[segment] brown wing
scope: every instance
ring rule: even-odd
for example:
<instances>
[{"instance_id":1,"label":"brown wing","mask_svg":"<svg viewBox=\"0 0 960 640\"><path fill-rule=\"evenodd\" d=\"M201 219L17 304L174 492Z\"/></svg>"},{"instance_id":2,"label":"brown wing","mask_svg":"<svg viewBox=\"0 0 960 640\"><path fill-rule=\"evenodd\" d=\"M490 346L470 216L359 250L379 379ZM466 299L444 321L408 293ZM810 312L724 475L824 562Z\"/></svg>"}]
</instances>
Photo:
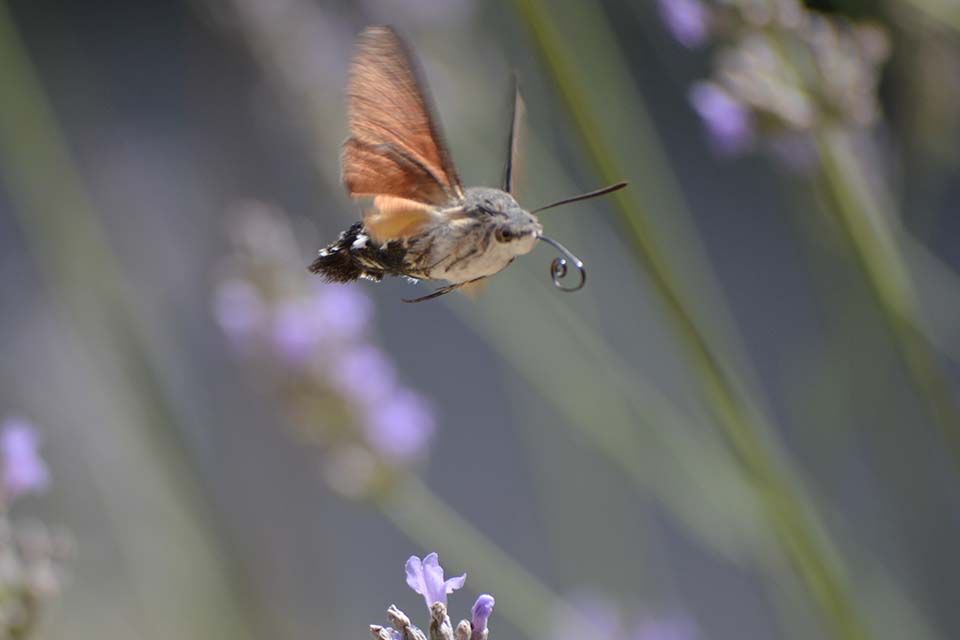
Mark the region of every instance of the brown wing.
<instances>
[{"instance_id":1,"label":"brown wing","mask_svg":"<svg viewBox=\"0 0 960 640\"><path fill-rule=\"evenodd\" d=\"M352 65L348 90L348 106L351 136L345 143L342 159L343 181L350 195L356 197L392 196L438 206L448 206L463 198L463 189L440 133L407 46L391 27L369 27L358 37L358 50Z\"/></svg>"}]
</instances>

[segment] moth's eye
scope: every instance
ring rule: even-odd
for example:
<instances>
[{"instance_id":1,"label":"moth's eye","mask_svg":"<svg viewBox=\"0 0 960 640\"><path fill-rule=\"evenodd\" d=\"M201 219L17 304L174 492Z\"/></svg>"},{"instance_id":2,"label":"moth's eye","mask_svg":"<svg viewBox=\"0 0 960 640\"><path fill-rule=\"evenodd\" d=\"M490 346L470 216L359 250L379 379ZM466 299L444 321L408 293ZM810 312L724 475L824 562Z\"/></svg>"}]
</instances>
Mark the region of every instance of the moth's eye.
<instances>
[{"instance_id":1,"label":"moth's eye","mask_svg":"<svg viewBox=\"0 0 960 640\"><path fill-rule=\"evenodd\" d=\"M507 229L500 228L496 230L495 235L498 242L508 242L514 239L517 236L513 232Z\"/></svg>"}]
</instances>

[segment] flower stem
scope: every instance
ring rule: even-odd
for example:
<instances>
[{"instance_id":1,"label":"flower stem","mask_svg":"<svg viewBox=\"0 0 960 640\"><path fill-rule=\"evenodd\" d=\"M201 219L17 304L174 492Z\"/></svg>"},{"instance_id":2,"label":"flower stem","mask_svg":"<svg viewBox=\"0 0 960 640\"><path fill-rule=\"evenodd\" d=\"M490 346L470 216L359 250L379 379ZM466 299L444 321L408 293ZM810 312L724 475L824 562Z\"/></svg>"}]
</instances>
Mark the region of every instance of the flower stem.
<instances>
[{"instance_id":1,"label":"flower stem","mask_svg":"<svg viewBox=\"0 0 960 640\"><path fill-rule=\"evenodd\" d=\"M699 375L703 390L728 441L754 485L782 549L824 615L834 637L852 640L867 637L866 627L855 605L842 571L831 553L811 507L802 503L800 492L791 487L788 473L779 469L780 457L766 445L771 432L740 384L724 366L681 293L679 285L654 239L650 218L627 189L615 195L617 209L662 301L676 332L686 345L694 369ZM553 22L559 12L554 6L549 11L542 0L514 0L519 12L531 31L542 57L571 113L591 158L605 181L619 180L623 175L614 159L615 151L607 145L601 114L592 107L566 41ZM659 155L656 144L634 150L636 154ZM646 159L646 163L666 167L666 161ZM606 42L616 42L610 32Z\"/></svg>"},{"instance_id":2,"label":"flower stem","mask_svg":"<svg viewBox=\"0 0 960 640\"><path fill-rule=\"evenodd\" d=\"M98 437L77 454L86 455L103 513L116 538L116 556L126 572L144 622L159 636L195 634L243 639L249 637L248 626L255 618L227 578L229 574L207 513L203 511L183 452L169 441L169 424L161 419L174 412L158 389L149 352L119 264L106 239L95 208L70 155L65 137L15 24L8 2L0 1L0 75L3 79L3 96L0 100L0 166L27 242L70 326L81 335L84 377L78 384L89 384L103 400L89 400L100 422L89 430ZM155 547L154 536L176 541L176 562ZM74 353L57 354L58 363L72 360ZM137 529L151 528L152 536L135 536ZM150 504L149 514L141 507Z\"/></svg>"},{"instance_id":3,"label":"flower stem","mask_svg":"<svg viewBox=\"0 0 960 640\"><path fill-rule=\"evenodd\" d=\"M898 245L895 212L887 211L873 192L861 163L852 149L849 134L839 129L827 129L818 134L817 143L822 163L821 179L830 195L831 204L872 287L898 344L902 356L918 391L925 399L930 413L941 430L953 456L954 463L960 466L960 415L935 355L921 329L922 320L911 277Z\"/></svg>"}]
</instances>

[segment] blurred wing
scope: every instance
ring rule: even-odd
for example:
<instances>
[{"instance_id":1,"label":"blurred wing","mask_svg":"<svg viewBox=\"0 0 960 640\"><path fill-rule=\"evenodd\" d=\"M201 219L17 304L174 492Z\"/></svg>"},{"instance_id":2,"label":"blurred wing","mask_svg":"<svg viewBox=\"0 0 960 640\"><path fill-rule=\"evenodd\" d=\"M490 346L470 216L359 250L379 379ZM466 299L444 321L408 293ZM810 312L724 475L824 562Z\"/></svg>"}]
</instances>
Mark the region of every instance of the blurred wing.
<instances>
[{"instance_id":1,"label":"blurred wing","mask_svg":"<svg viewBox=\"0 0 960 640\"><path fill-rule=\"evenodd\" d=\"M513 101L511 122L508 139L507 154L504 173L503 190L517 198L517 189L518 177L521 172L521 149L524 145L526 134L525 130L526 108L519 89L519 84L516 74L513 74Z\"/></svg>"},{"instance_id":2,"label":"blurred wing","mask_svg":"<svg viewBox=\"0 0 960 640\"><path fill-rule=\"evenodd\" d=\"M391 240L407 238L414 236L422 232L431 225L443 221L443 215L434 206L412 200L386 195L374 197L373 208L364 213L364 227L377 243L383 244Z\"/></svg>"},{"instance_id":3,"label":"blurred wing","mask_svg":"<svg viewBox=\"0 0 960 640\"><path fill-rule=\"evenodd\" d=\"M436 206L448 206L463 198L463 189L431 111L408 48L391 27L370 27L358 37L358 50L352 65L348 90L348 107L351 137L345 142L342 159L343 183L352 197L390 196Z\"/></svg>"}]
</instances>

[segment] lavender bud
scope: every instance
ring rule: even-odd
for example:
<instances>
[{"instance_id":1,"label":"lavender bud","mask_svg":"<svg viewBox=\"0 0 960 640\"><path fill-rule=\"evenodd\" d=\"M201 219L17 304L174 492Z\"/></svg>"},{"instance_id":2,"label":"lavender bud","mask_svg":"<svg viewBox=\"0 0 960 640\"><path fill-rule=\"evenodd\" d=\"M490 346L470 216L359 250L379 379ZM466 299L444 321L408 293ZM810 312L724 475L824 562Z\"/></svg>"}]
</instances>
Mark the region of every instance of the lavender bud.
<instances>
[{"instance_id":1,"label":"lavender bud","mask_svg":"<svg viewBox=\"0 0 960 640\"><path fill-rule=\"evenodd\" d=\"M456 640L469 640L472 634L472 630L470 622L466 620L461 620L458 624L455 630L455 636Z\"/></svg>"},{"instance_id":2,"label":"lavender bud","mask_svg":"<svg viewBox=\"0 0 960 640\"><path fill-rule=\"evenodd\" d=\"M430 640L454 640L452 625L447 613L446 605L441 602L435 602L431 607L431 621L429 629L429 634Z\"/></svg>"},{"instance_id":3,"label":"lavender bud","mask_svg":"<svg viewBox=\"0 0 960 640\"><path fill-rule=\"evenodd\" d=\"M402 633L403 640L426 640L425 634L411 623L410 619L400 610L395 605L391 605L387 612L389 618L394 629Z\"/></svg>"},{"instance_id":4,"label":"lavender bud","mask_svg":"<svg viewBox=\"0 0 960 640\"><path fill-rule=\"evenodd\" d=\"M371 634L378 640L402 640L402 634L398 631L394 629L377 625L370 625Z\"/></svg>"},{"instance_id":5,"label":"lavender bud","mask_svg":"<svg viewBox=\"0 0 960 640\"><path fill-rule=\"evenodd\" d=\"M699 82L693 86L690 92L690 101L702 120L715 149L721 154L730 155L745 151L752 145L754 130L751 113L747 108L717 84L710 82Z\"/></svg>"},{"instance_id":6,"label":"lavender bud","mask_svg":"<svg viewBox=\"0 0 960 640\"><path fill-rule=\"evenodd\" d=\"M695 48L704 44L708 38L710 13L706 5L700 0L659 0L659 9L662 20L675 39L687 48Z\"/></svg>"},{"instance_id":7,"label":"lavender bud","mask_svg":"<svg viewBox=\"0 0 960 640\"><path fill-rule=\"evenodd\" d=\"M477 599L472 609L472 640L485 640L488 634L487 628L488 620L492 614L495 603L495 599L490 594L482 594Z\"/></svg>"},{"instance_id":8,"label":"lavender bud","mask_svg":"<svg viewBox=\"0 0 960 640\"><path fill-rule=\"evenodd\" d=\"M0 457L2 457L3 477L3 492L10 499L14 499L26 493L43 491L49 484L49 470L38 452L39 444L36 432L29 422L21 418L10 418L5 421L0 429Z\"/></svg>"}]
</instances>

